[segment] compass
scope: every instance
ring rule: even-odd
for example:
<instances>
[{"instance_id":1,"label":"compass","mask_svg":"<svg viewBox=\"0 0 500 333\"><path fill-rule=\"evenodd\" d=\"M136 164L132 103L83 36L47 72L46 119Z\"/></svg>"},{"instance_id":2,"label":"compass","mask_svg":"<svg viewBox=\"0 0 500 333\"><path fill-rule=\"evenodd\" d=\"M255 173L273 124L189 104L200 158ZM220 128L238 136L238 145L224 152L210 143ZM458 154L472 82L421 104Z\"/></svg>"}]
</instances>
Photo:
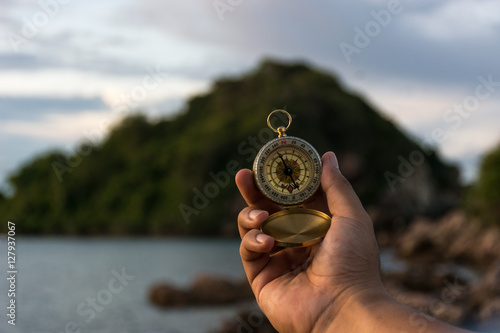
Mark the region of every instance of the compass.
<instances>
[{"instance_id":1,"label":"compass","mask_svg":"<svg viewBox=\"0 0 500 333\"><path fill-rule=\"evenodd\" d=\"M286 137L276 138L268 142L261 150L255 159L254 170L257 177L257 185L263 194L273 201L280 204L289 206L299 204L310 198L316 191L320 185L321 167L321 160L318 154L311 145L302 139L290 136Z\"/></svg>"},{"instance_id":2,"label":"compass","mask_svg":"<svg viewBox=\"0 0 500 333\"><path fill-rule=\"evenodd\" d=\"M311 144L300 138L286 135L286 131L291 124L292 118L289 113L283 110L275 110L267 117L267 124L273 131L279 134L278 138L272 139L264 145L256 156L253 167L255 182L259 190L272 201L283 206L284 210L272 215L263 223L261 228L263 232L275 238L278 246L291 247L308 246L320 242L330 227L331 220L329 216L319 211L303 208L302 204L312 197L320 187L321 171L322 166L320 156ZM288 117L288 125L274 128L271 123L271 116L281 113Z\"/></svg>"}]
</instances>

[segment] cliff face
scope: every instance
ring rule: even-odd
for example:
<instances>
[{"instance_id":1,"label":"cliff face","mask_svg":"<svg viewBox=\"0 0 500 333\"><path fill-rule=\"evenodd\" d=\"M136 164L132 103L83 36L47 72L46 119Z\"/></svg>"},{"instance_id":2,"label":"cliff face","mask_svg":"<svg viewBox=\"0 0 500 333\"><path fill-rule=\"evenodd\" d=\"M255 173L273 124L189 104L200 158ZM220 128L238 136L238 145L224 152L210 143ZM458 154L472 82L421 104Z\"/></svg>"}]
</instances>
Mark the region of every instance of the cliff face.
<instances>
[{"instance_id":1,"label":"cliff face","mask_svg":"<svg viewBox=\"0 0 500 333\"><path fill-rule=\"evenodd\" d=\"M238 78L226 78L216 81L210 93L192 98L177 117L152 123L140 116L129 117L113 130L108 137L69 172L61 174L70 159L57 152L39 157L15 173L10 180L15 190L13 197L0 199L0 213L12 220L22 221L21 231L29 233L218 233L224 230L224 225L232 223L243 203L234 184L233 176L240 168L250 168L258 149L275 135L266 126L267 115L275 108L284 108L293 115L293 123L287 133L308 140L321 154L331 149L337 153L342 171L351 182L365 205L369 207L381 226L419 214L439 215L457 203L458 175L456 168L444 164L434 152L425 150L412 141L394 124L379 114L358 96L345 91L333 76L300 64L286 64L266 60L254 71Z\"/></svg>"}]
</instances>

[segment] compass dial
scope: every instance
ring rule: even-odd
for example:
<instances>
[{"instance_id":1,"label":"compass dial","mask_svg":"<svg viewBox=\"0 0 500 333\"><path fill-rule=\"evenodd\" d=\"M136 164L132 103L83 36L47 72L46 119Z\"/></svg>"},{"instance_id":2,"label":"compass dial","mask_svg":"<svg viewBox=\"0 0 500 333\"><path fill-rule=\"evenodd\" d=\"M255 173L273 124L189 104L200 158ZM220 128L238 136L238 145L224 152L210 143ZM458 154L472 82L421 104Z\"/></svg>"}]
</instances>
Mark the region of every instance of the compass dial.
<instances>
[{"instance_id":1,"label":"compass dial","mask_svg":"<svg viewBox=\"0 0 500 333\"><path fill-rule=\"evenodd\" d=\"M277 138L272 140L262 147L257 156L254 163L254 174L257 186L265 196L277 203L288 206L300 204L308 199L315 193L319 186L321 173L321 161L319 156L315 149L307 142L299 138L286 136L287 137Z\"/></svg>"}]
</instances>

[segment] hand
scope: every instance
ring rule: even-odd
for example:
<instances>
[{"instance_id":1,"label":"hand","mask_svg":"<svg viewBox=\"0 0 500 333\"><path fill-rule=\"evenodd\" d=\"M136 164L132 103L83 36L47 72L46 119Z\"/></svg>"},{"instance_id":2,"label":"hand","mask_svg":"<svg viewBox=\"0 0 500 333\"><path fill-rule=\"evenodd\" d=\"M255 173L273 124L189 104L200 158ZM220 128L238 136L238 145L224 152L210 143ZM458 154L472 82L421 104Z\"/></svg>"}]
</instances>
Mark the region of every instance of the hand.
<instances>
[{"instance_id":1,"label":"hand","mask_svg":"<svg viewBox=\"0 0 500 333\"><path fill-rule=\"evenodd\" d=\"M310 247L277 249L274 245L274 239L258 230L270 213L277 212L281 208L263 196L256 188L251 170L241 170L236 176L236 182L241 193L249 206L241 211L238 220L239 229L242 239L240 253L246 274L259 305L276 329L281 332L390 333L443 333L463 333L470 332L443 323L397 302L388 295L381 283L379 267L379 252L374 235L372 223L351 186L338 169L337 159L332 152L324 154L321 182L322 188L306 206L332 215L332 224L322 243Z\"/></svg>"},{"instance_id":2,"label":"hand","mask_svg":"<svg viewBox=\"0 0 500 333\"><path fill-rule=\"evenodd\" d=\"M379 263L379 254L373 230L372 222L352 188L339 170L336 156L330 152L322 157L323 166L321 182L322 188L305 207L319 210L332 215L332 225L322 243L307 248L286 248L276 252L273 238L262 233L259 229L261 224L270 214L280 210L279 206L273 203L263 196L256 187L251 170L241 170L236 177L237 186L249 207L243 209L238 218L239 229L242 240L240 252L246 274L259 305L279 332L326 332L343 310L344 306L354 298L366 295L376 295L387 296L380 280Z\"/></svg>"}]
</instances>

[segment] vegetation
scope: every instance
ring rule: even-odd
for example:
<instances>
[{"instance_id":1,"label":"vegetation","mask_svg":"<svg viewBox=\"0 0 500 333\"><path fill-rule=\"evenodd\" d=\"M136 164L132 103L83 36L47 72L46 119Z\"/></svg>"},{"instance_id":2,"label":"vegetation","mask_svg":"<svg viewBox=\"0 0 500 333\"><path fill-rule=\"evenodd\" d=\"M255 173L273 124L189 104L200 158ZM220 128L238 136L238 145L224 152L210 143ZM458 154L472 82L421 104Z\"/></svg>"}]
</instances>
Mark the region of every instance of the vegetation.
<instances>
[{"instance_id":1,"label":"vegetation","mask_svg":"<svg viewBox=\"0 0 500 333\"><path fill-rule=\"evenodd\" d=\"M500 226L500 144L484 157L480 170L478 181L471 189L467 197L467 206L469 213L479 218L484 224L491 225L496 225Z\"/></svg>"},{"instance_id":2,"label":"vegetation","mask_svg":"<svg viewBox=\"0 0 500 333\"><path fill-rule=\"evenodd\" d=\"M272 137L266 125L266 116L275 108L286 108L295 118L287 134L305 138L321 153L334 149L341 161L355 161L341 166L366 205L378 204L388 190L384 172L398 169L399 163L398 156L408 156L420 147L403 133L389 120L384 118L359 97L342 89L336 79L329 75L301 64L286 64L265 60L258 69L240 78L226 78L216 81L209 93L192 98L175 118L152 122L139 114L125 118L99 145L93 146L83 143L70 157L58 152L49 152L30 161L11 176L9 180L14 190L12 196L0 195L0 215L16 222L19 233L49 234L218 234L230 225L234 226L235 218L243 203L234 184L234 174L237 169L250 168L258 149ZM430 181L439 188L452 189L458 183L455 169L442 163L436 154L432 153L425 157Z\"/></svg>"}]
</instances>

